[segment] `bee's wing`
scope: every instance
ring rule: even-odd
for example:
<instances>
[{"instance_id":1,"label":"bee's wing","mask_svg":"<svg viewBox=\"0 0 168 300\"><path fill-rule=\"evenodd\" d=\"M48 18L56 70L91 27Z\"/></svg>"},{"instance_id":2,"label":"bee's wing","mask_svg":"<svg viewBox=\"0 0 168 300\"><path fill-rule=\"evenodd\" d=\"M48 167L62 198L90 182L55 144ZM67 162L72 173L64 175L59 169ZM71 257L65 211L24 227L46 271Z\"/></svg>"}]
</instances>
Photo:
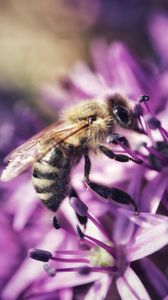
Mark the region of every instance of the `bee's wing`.
<instances>
[{"instance_id":1,"label":"bee's wing","mask_svg":"<svg viewBox=\"0 0 168 300\"><path fill-rule=\"evenodd\" d=\"M42 157L56 145L64 141L69 137L77 133L88 126L88 122L83 121L72 125L66 126L62 123L55 123L51 125L39 133L35 135L23 144L10 153L5 159L5 161L10 161L2 173L0 179L3 181L7 181L12 179L27 169L38 159Z\"/></svg>"}]
</instances>

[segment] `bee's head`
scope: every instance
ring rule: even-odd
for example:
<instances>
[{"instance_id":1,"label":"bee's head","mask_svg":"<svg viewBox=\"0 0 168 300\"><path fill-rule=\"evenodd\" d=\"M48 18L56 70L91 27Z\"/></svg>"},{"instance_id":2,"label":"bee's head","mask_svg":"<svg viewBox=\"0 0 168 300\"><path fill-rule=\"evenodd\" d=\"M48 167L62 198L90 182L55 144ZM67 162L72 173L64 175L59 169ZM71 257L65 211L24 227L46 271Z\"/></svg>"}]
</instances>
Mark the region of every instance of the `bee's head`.
<instances>
[{"instance_id":1,"label":"bee's head","mask_svg":"<svg viewBox=\"0 0 168 300\"><path fill-rule=\"evenodd\" d=\"M108 97L107 101L110 113L112 116L117 126L118 125L124 128L129 128L133 129L134 125L134 119L133 114L127 102L128 102L124 97L119 94L115 94L113 95Z\"/></svg>"}]
</instances>

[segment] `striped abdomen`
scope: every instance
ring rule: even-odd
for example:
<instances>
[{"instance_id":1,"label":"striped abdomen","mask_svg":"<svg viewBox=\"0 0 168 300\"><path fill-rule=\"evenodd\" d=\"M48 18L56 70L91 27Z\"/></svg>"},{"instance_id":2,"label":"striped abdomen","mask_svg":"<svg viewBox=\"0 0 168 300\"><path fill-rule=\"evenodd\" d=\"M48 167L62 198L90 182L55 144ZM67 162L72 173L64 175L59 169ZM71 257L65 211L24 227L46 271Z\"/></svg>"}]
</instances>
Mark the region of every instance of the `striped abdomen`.
<instances>
[{"instance_id":1,"label":"striped abdomen","mask_svg":"<svg viewBox=\"0 0 168 300\"><path fill-rule=\"evenodd\" d=\"M56 211L65 197L67 196L69 190L70 174L72 166L75 162L74 157L74 149L71 147L67 148L59 147L53 149L45 156L42 159L35 162L33 172L33 184L38 195L38 196L45 206L46 205L51 211Z\"/></svg>"}]
</instances>

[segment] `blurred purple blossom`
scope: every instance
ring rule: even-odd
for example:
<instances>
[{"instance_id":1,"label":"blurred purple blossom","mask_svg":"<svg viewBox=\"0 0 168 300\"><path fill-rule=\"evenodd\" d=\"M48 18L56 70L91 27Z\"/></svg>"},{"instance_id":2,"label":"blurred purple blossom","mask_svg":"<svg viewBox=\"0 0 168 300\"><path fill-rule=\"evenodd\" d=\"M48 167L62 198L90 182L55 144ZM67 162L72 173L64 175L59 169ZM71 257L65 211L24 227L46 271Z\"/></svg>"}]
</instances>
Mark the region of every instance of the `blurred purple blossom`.
<instances>
[{"instance_id":1,"label":"blurred purple blossom","mask_svg":"<svg viewBox=\"0 0 168 300\"><path fill-rule=\"evenodd\" d=\"M72 183L80 198L88 207L87 215L88 221L86 226L81 225L74 210L66 198L57 215L58 223L61 228L56 231L50 221L50 214L42 208L33 190L29 173L22 175L10 183L1 183L1 205L3 214L0 220L1 228L0 230L3 258L0 262L1 290L1 296L2 300L27 299L71 299L80 296L84 299L91 299L95 296L99 299L112 299L112 285L115 283L121 299L155 299L151 297L163 299L168 295L164 251L168 237L167 219L164 215L167 211L167 192L168 164L167 105L166 88L163 84L163 79L166 73L166 66L164 71L159 69L160 65L155 65L150 62L141 64L134 56L122 43L117 42L109 45L100 40L92 43L93 64L92 68L81 63L76 65L69 76L60 80L60 85L55 88L49 86L41 89L43 103L57 110L77 102L82 99L93 97L103 97L115 92L119 92L133 100L132 105L136 111L139 122L144 129L145 135L134 132L125 133L132 148L127 148L121 143L115 146L118 151L143 159L143 164L139 166L132 163L122 164L115 162L109 162L109 158L93 161L92 179L98 182L121 188L131 195L138 205L140 213L137 217L128 208L124 209L109 201L104 201L90 191L85 189L83 183L83 169L82 162L76 167L72 174ZM40 118L29 108L25 108L18 100L12 108L7 100L1 110L1 134L11 136L8 140L1 139L0 149L3 157L13 148L32 135L42 126ZM27 251L30 247L50 251L55 259L51 265L45 266L45 272L42 264L27 257ZM163 251L162 259L162 268L160 268L152 257L145 258L157 251L157 255ZM135 101L142 95L150 95L150 100L146 102ZM137 270L144 270L138 274Z\"/></svg>"},{"instance_id":2,"label":"blurred purple blossom","mask_svg":"<svg viewBox=\"0 0 168 300\"><path fill-rule=\"evenodd\" d=\"M168 45L168 39L167 35L168 31L168 16L166 12L159 12L161 13L156 13L151 15L149 22L149 27L150 37L152 41L153 46L155 50L155 52L159 59L160 63L162 63L162 68L167 68L168 56L168 54L166 50Z\"/></svg>"}]
</instances>

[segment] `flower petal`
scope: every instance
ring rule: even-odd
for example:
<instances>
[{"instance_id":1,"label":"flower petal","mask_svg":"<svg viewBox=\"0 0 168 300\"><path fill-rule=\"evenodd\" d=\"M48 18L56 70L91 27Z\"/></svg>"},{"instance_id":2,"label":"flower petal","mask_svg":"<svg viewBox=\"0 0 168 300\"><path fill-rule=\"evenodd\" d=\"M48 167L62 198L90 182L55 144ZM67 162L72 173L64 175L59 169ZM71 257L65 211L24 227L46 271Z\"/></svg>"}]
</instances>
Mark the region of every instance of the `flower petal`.
<instances>
[{"instance_id":1,"label":"flower petal","mask_svg":"<svg viewBox=\"0 0 168 300\"><path fill-rule=\"evenodd\" d=\"M129 211L122 209L117 209L118 212L114 228L113 235L114 243L115 241L116 245L126 245L130 240L133 234L135 226L135 224L129 220L129 216L130 212ZM126 213L128 212L128 214Z\"/></svg>"},{"instance_id":2,"label":"flower petal","mask_svg":"<svg viewBox=\"0 0 168 300\"><path fill-rule=\"evenodd\" d=\"M162 299L168 295L168 280L158 267L150 260L147 258L145 258L141 260L141 265L145 272L145 275L149 278L150 284L152 284L154 289L156 290L158 294L160 299Z\"/></svg>"},{"instance_id":3,"label":"flower petal","mask_svg":"<svg viewBox=\"0 0 168 300\"><path fill-rule=\"evenodd\" d=\"M116 284L120 295L122 300L151 300L151 299L145 288L140 280L133 270L129 267L128 267L124 274L116 280Z\"/></svg>"},{"instance_id":4,"label":"flower petal","mask_svg":"<svg viewBox=\"0 0 168 300\"><path fill-rule=\"evenodd\" d=\"M168 222L168 217L162 215L156 214L145 213L141 213L137 216L134 216L136 215L132 213L132 215L130 212L130 221L134 222L135 224L144 229L148 229L156 225L158 225L162 223Z\"/></svg>"},{"instance_id":5,"label":"flower petal","mask_svg":"<svg viewBox=\"0 0 168 300\"><path fill-rule=\"evenodd\" d=\"M112 276L110 276L107 274L103 274L100 278L100 279L95 282L89 290L84 300L92 300L96 297L97 300L100 300L105 299L106 296L110 286L112 282Z\"/></svg>"},{"instance_id":6,"label":"flower petal","mask_svg":"<svg viewBox=\"0 0 168 300\"><path fill-rule=\"evenodd\" d=\"M149 25L149 29L151 37L152 38L155 49L159 55L163 63L167 63L168 61L168 55L166 50L168 45L168 41L167 37L168 33L168 19L166 14L164 13L160 14L155 14L151 17Z\"/></svg>"},{"instance_id":7,"label":"flower petal","mask_svg":"<svg viewBox=\"0 0 168 300\"><path fill-rule=\"evenodd\" d=\"M137 235L134 241L128 245L127 250L126 248L127 254L127 259L130 261L134 261L149 255L157 251L163 247L167 244L168 244L168 222L164 222L164 223L157 225L154 226L149 229L137 234Z\"/></svg>"},{"instance_id":8,"label":"flower petal","mask_svg":"<svg viewBox=\"0 0 168 300\"><path fill-rule=\"evenodd\" d=\"M70 78L74 85L75 85L83 91L85 91L86 95L89 97L100 95L104 95L106 91L107 87L104 82L89 69L89 67L88 67L81 62L75 65L70 75Z\"/></svg>"},{"instance_id":9,"label":"flower petal","mask_svg":"<svg viewBox=\"0 0 168 300\"><path fill-rule=\"evenodd\" d=\"M3 296L3 299L7 300L12 299L16 299L19 294L28 286L38 279L45 275L44 274L43 265L41 264L37 261L31 260L30 258L26 258L25 260L17 271L4 288L2 296ZM57 239L55 239L56 232L55 229L49 230L46 236L43 240L38 246L38 248L43 249L48 249L52 251L62 243L65 237L65 233L58 231L57 234Z\"/></svg>"},{"instance_id":10,"label":"flower petal","mask_svg":"<svg viewBox=\"0 0 168 300\"><path fill-rule=\"evenodd\" d=\"M162 173L156 176L153 180L149 181L149 182L146 187L145 187L141 197L140 206L140 210L144 212L148 212L155 213L160 203L161 199L162 196L167 186L167 173L166 175L163 171Z\"/></svg>"},{"instance_id":11,"label":"flower petal","mask_svg":"<svg viewBox=\"0 0 168 300\"><path fill-rule=\"evenodd\" d=\"M59 299L62 300L66 299L67 300L72 300L73 298L73 292L72 288L67 288L59 291Z\"/></svg>"}]
</instances>

